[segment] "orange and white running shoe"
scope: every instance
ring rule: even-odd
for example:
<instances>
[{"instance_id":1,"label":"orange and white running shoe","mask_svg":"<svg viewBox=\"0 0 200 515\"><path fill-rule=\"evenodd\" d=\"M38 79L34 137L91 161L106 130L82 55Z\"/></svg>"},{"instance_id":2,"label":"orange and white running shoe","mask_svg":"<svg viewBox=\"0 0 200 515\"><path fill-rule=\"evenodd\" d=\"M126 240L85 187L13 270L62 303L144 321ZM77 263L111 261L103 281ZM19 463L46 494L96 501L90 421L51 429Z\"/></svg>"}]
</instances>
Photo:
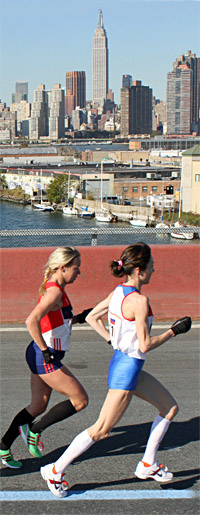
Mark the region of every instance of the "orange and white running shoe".
<instances>
[{"instance_id":1,"label":"orange and white running shoe","mask_svg":"<svg viewBox=\"0 0 200 515\"><path fill-rule=\"evenodd\" d=\"M54 473L54 464L52 463L40 468L40 471L43 478L47 483L47 486L56 497L62 498L67 496L67 491L69 487L68 483L64 479L65 474L58 473Z\"/></svg>"},{"instance_id":2,"label":"orange and white running shoe","mask_svg":"<svg viewBox=\"0 0 200 515\"><path fill-rule=\"evenodd\" d=\"M140 461L137 466L135 472L134 472L137 477L144 480L149 478L153 479L158 482L164 483L172 481L173 477L173 473L169 472L167 467L161 464L159 465L156 463L150 466L142 461Z\"/></svg>"}]
</instances>

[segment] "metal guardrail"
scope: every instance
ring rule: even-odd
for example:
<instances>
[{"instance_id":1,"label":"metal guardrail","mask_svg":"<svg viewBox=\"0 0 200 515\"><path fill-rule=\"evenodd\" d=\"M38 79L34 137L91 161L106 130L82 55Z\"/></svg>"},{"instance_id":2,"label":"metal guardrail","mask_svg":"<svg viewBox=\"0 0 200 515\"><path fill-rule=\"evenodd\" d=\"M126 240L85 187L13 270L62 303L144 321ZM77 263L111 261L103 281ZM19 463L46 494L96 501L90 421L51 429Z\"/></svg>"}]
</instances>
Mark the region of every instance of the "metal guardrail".
<instances>
[{"instance_id":1,"label":"metal guardrail","mask_svg":"<svg viewBox=\"0 0 200 515\"><path fill-rule=\"evenodd\" d=\"M147 237L149 241L161 236L166 237L173 231L177 233L195 233L195 238L200 238L200 227L175 228L167 227L163 228L137 227L116 227L114 228L109 226L101 228L95 227L80 229L37 229L15 230L1 230L0 232L1 246L5 248L8 247L36 247L65 245L67 240L67 245L81 245L94 246L99 245L112 245L129 244L132 239L136 236Z\"/></svg>"}]
</instances>

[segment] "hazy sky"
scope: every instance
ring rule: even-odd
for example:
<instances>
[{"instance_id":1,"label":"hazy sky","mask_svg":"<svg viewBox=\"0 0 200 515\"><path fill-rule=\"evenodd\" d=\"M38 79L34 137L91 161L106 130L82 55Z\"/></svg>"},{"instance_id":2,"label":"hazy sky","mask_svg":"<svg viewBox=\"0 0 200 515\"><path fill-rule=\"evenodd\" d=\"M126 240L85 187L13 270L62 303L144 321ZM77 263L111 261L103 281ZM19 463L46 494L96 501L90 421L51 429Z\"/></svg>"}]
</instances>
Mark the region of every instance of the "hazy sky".
<instances>
[{"instance_id":1,"label":"hazy sky","mask_svg":"<svg viewBox=\"0 0 200 515\"><path fill-rule=\"evenodd\" d=\"M186 53L189 49L199 57L200 11L200 3L196 0L91 0L42 0L16 0L3 0L1 10L1 76L0 99L10 105L11 97L15 90L15 82L23 80L28 81L29 87L29 101L33 102L33 92L39 84L44 83L47 89L51 89L55 83L60 83L65 89L65 75L67 71L86 71L87 99L92 99L92 50L93 38L98 19L98 10L102 8L104 27L107 33L109 52L109 87L114 91L115 102L119 103L122 74L129 74L136 80L141 80L143 85L150 86L153 90L153 95L162 100L166 100L166 91L167 73L172 70L173 63L178 55Z\"/></svg>"}]
</instances>

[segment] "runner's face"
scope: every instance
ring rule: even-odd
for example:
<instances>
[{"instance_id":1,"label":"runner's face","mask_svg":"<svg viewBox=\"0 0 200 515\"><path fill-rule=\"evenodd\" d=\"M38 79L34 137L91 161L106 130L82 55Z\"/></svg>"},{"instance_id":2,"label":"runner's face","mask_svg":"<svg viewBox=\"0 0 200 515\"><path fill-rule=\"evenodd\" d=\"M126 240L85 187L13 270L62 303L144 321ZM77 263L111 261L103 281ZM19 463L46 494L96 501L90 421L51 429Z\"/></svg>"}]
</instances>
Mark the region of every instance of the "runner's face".
<instances>
[{"instance_id":1,"label":"runner's face","mask_svg":"<svg viewBox=\"0 0 200 515\"><path fill-rule=\"evenodd\" d=\"M66 266L65 269L64 273L63 271L63 276L66 283L67 284L73 283L76 279L77 277L80 273L81 260L80 257L75 257L70 266Z\"/></svg>"},{"instance_id":2,"label":"runner's face","mask_svg":"<svg viewBox=\"0 0 200 515\"><path fill-rule=\"evenodd\" d=\"M148 284L150 282L151 276L154 271L154 262L152 256L151 256L149 261L144 271L143 272L144 275L143 284Z\"/></svg>"}]
</instances>

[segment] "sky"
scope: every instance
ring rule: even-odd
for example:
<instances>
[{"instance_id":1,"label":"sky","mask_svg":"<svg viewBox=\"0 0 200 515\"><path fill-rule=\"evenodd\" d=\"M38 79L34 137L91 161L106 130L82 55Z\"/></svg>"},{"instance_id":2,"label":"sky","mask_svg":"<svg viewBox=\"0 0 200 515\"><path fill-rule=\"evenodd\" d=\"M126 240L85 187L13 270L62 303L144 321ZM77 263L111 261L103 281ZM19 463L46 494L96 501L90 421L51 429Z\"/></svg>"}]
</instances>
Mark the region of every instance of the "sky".
<instances>
[{"instance_id":1,"label":"sky","mask_svg":"<svg viewBox=\"0 0 200 515\"><path fill-rule=\"evenodd\" d=\"M0 99L8 105L11 103L16 81L27 81L29 89L29 102L33 102L33 92L39 84L45 84L46 89L51 89L55 83L60 83L65 90L65 75L67 71L86 71L86 94L87 100L92 99L92 49L94 32L97 25L99 8L103 13L103 23L108 37L109 59L109 86L114 92L115 103L120 103L120 91L123 74L131 74L134 80L141 80L143 85L148 86L153 89L153 95L161 100L166 101L167 72L172 71L173 63L179 55L183 54L190 50L200 57L200 0L86 0L36 0L32 1L22 0L4 0L1 7L0 88Z\"/></svg>"}]
</instances>

